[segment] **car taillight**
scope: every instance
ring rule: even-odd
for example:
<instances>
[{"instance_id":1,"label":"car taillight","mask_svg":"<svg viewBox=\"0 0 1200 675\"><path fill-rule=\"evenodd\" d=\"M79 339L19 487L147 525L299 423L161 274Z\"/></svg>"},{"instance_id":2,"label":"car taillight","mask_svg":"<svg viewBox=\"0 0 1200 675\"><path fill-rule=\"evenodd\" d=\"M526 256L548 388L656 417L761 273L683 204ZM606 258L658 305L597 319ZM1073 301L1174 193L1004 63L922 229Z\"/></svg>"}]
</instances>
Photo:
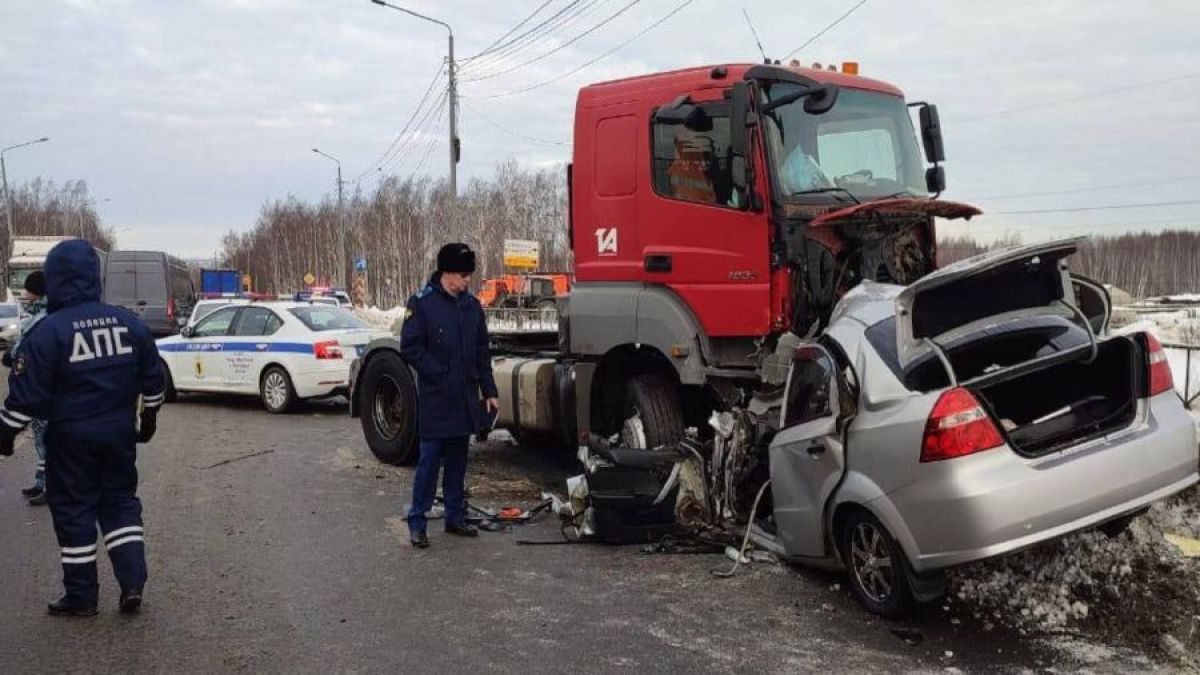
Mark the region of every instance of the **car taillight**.
<instances>
[{"instance_id":1,"label":"car taillight","mask_svg":"<svg viewBox=\"0 0 1200 675\"><path fill-rule=\"evenodd\" d=\"M920 462L930 462L965 456L1002 445L1003 441L999 430L971 392L962 388L954 388L943 393L936 403L926 425L920 457Z\"/></svg>"},{"instance_id":2,"label":"car taillight","mask_svg":"<svg viewBox=\"0 0 1200 675\"><path fill-rule=\"evenodd\" d=\"M176 309L175 302L173 298L168 298L167 307L167 317L169 321L174 321L176 316Z\"/></svg>"},{"instance_id":3,"label":"car taillight","mask_svg":"<svg viewBox=\"0 0 1200 675\"><path fill-rule=\"evenodd\" d=\"M337 340L318 342L314 344L314 354L317 359L343 359L343 353L340 345Z\"/></svg>"},{"instance_id":4,"label":"car taillight","mask_svg":"<svg viewBox=\"0 0 1200 675\"><path fill-rule=\"evenodd\" d=\"M1160 343L1151 333L1145 332L1148 354L1148 369L1149 395L1153 396L1173 389L1173 379L1166 352Z\"/></svg>"}]
</instances>

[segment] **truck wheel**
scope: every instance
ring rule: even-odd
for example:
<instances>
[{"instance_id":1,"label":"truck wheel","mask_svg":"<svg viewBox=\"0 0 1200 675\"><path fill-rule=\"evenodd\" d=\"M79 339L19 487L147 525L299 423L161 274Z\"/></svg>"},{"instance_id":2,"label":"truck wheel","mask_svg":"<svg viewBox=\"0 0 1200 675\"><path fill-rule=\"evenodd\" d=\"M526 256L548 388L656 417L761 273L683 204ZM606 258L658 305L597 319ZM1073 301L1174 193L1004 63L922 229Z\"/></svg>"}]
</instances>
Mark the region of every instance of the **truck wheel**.
<instances>
[{"instance_id":1,"label":"truck wheel","mask_svg":"<svg viewBox=\"0 0 1200 675\"><path fill-rule=\"evenodd\" d=\"M847 517L842 529L839 540L852 587L861 604L873 613L888 618L897 618L909 614L915 602L908 580L903 552L885 527L871 513L857 509Z\"/></svg>"},{"instance_id":2,"label":"truck wheel","mask_svg":"<svg viewBox=\"0 0 1200 675\"><path fill-rule=\"evenodd\" d=\"M272 414L285 414L294 408L298 400L294 387L286 370L279 366L271 366L265 371L260 382L260 397L265 409Z\"/></svg>"},{"instance_id":3,"label":"truck wheel","mask_svg":"<svg viewBox=\"0 0 1200 675\"><path fill-rule=\"evenodd\" d=\"M178 397L178 393L175 387L170 370L165 361L160 360L160 366L162 370L164 378L164 402L169 403L173 403L177 401Z\"/></svg>"},{"instance_id":4,"label":"truck wheel","mask_svg":"<svg viewBox=\"0 0 1200 675\"><path fill-rule=\"evenodd\" d=\"M372 358L368 363L362 377L360 406L362 427L369 447L378 460L387 464L412 466L419 457L419 444L417 438L417 393L416 386L408 367L397 353L385 351Z\"/></svg>"},{"instance_id":5,"label":"truck wheel","mask_svg":"<svg viewBox=\"0 0 1200 675\"><path fill-rule=\"evenodd\" d=\"M652 373L635 376L628 382L626 390L626 412L621 440L632 447L640 446L648 449L677 444L683 437L682 414L678 397L674 387L668 379L661 375Z\"/></svg>"}]
</instances>

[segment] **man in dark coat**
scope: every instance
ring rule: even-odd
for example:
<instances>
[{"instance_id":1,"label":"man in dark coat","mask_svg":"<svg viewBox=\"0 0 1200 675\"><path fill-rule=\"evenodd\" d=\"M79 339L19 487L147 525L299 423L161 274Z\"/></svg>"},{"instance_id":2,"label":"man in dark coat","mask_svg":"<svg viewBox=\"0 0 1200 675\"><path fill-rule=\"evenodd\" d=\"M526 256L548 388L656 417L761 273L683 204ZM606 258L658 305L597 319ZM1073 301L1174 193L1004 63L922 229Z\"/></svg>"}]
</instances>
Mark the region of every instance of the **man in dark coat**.
<instances>
[{"instance_id":1,"label":"man in dark coat","mask_svg":"<svg viewBox=\"0 0 1200 675\"><path fill-rule=\"evenodd\" d=\"M475 255L465 243L443 245L437 256L437 270L425 287L408 301L401 337L401 355L418 373L418 432L420 439L420 457L414 481L412 503L407 516L411 543L420 549L428 546L426 512L433 506L439 470L444 462L443 495L445 503L445 532L474 538L478 532L466 522L465 482L469 436L490 426L490 417L499 411L499 401L491 364L486 320L480 303L467 289L475 267Z\"/></svg>"},{"instance_id":2,"label":"man in dark coat","mask_svg":"<svg viewBox=\"0 0 1200 675\"><path fill-rule=\"evenodd\" d=\"M61 552L65 596L48 606L51 616L91 616L97 613L98 586L96 561L103 542L121 589L119 609L127 614L138 610L147 576L141 503L137 496L136 443L147 443L155 433L157 412L164 399L164 379L155 342L146 326L127 310L100 302L101 286L99 259L90 244L77 238L57 245L48 254L44 268L50 312L23 337L9 376L9 394L0 410L0 455L12 455L15 435L35 420L47 420L47 496ZM138 399L145 407L138 422Z\"/></svg>"}]
</instances>

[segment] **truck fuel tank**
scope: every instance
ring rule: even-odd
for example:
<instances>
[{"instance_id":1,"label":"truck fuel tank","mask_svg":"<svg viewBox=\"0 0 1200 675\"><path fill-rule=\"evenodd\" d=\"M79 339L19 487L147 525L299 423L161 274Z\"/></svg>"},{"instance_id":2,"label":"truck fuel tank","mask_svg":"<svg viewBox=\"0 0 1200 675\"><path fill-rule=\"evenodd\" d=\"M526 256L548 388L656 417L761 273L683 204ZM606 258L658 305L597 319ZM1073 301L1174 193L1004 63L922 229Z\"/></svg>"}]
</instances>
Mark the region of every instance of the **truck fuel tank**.
<instances>
[{"instance_id":1,"label":"truck fuel tank","mask_svg":"<svg viewBox=\"0 0 1200 675\"><path fill-rule=\"evenodd\" d=\"M556 385L556 360L505 356L494 359L493 370L500 401L500 410L496 426L501 428L550 432L558 430L555 412L555 402L559 395Z\"/></svg>"}]
</instances>

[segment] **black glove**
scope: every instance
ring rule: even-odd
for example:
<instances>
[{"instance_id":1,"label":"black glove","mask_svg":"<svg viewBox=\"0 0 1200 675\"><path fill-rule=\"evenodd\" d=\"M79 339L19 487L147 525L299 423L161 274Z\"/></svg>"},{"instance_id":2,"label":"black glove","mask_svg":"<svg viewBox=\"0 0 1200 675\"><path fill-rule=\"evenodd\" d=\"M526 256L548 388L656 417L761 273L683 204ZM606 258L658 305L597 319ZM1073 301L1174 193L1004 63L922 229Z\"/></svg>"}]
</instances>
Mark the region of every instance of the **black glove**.
<instances>
[{"instance_id":1,"label":"black glove","mask_svg":"<svg viewBox=\"0 0 1200 675\"><path fill-rule=\"evenodd\" d=\"M158 408L146 408L142 411L140 428L137 439L137 443L146 443L150 442L156 433Z\"/></svg>"},{"instance_id":2,"label":"black glove","mask_svg":"<svg viewBox=\"0 0 1200 675\"><path fill-rule=\"evenodd\" d=\"M12 432L7 425L0 425L4 427L0 431L0 456L12 456L14 453L14 445L16 433Z\"/></svg>"}]
</instances>

